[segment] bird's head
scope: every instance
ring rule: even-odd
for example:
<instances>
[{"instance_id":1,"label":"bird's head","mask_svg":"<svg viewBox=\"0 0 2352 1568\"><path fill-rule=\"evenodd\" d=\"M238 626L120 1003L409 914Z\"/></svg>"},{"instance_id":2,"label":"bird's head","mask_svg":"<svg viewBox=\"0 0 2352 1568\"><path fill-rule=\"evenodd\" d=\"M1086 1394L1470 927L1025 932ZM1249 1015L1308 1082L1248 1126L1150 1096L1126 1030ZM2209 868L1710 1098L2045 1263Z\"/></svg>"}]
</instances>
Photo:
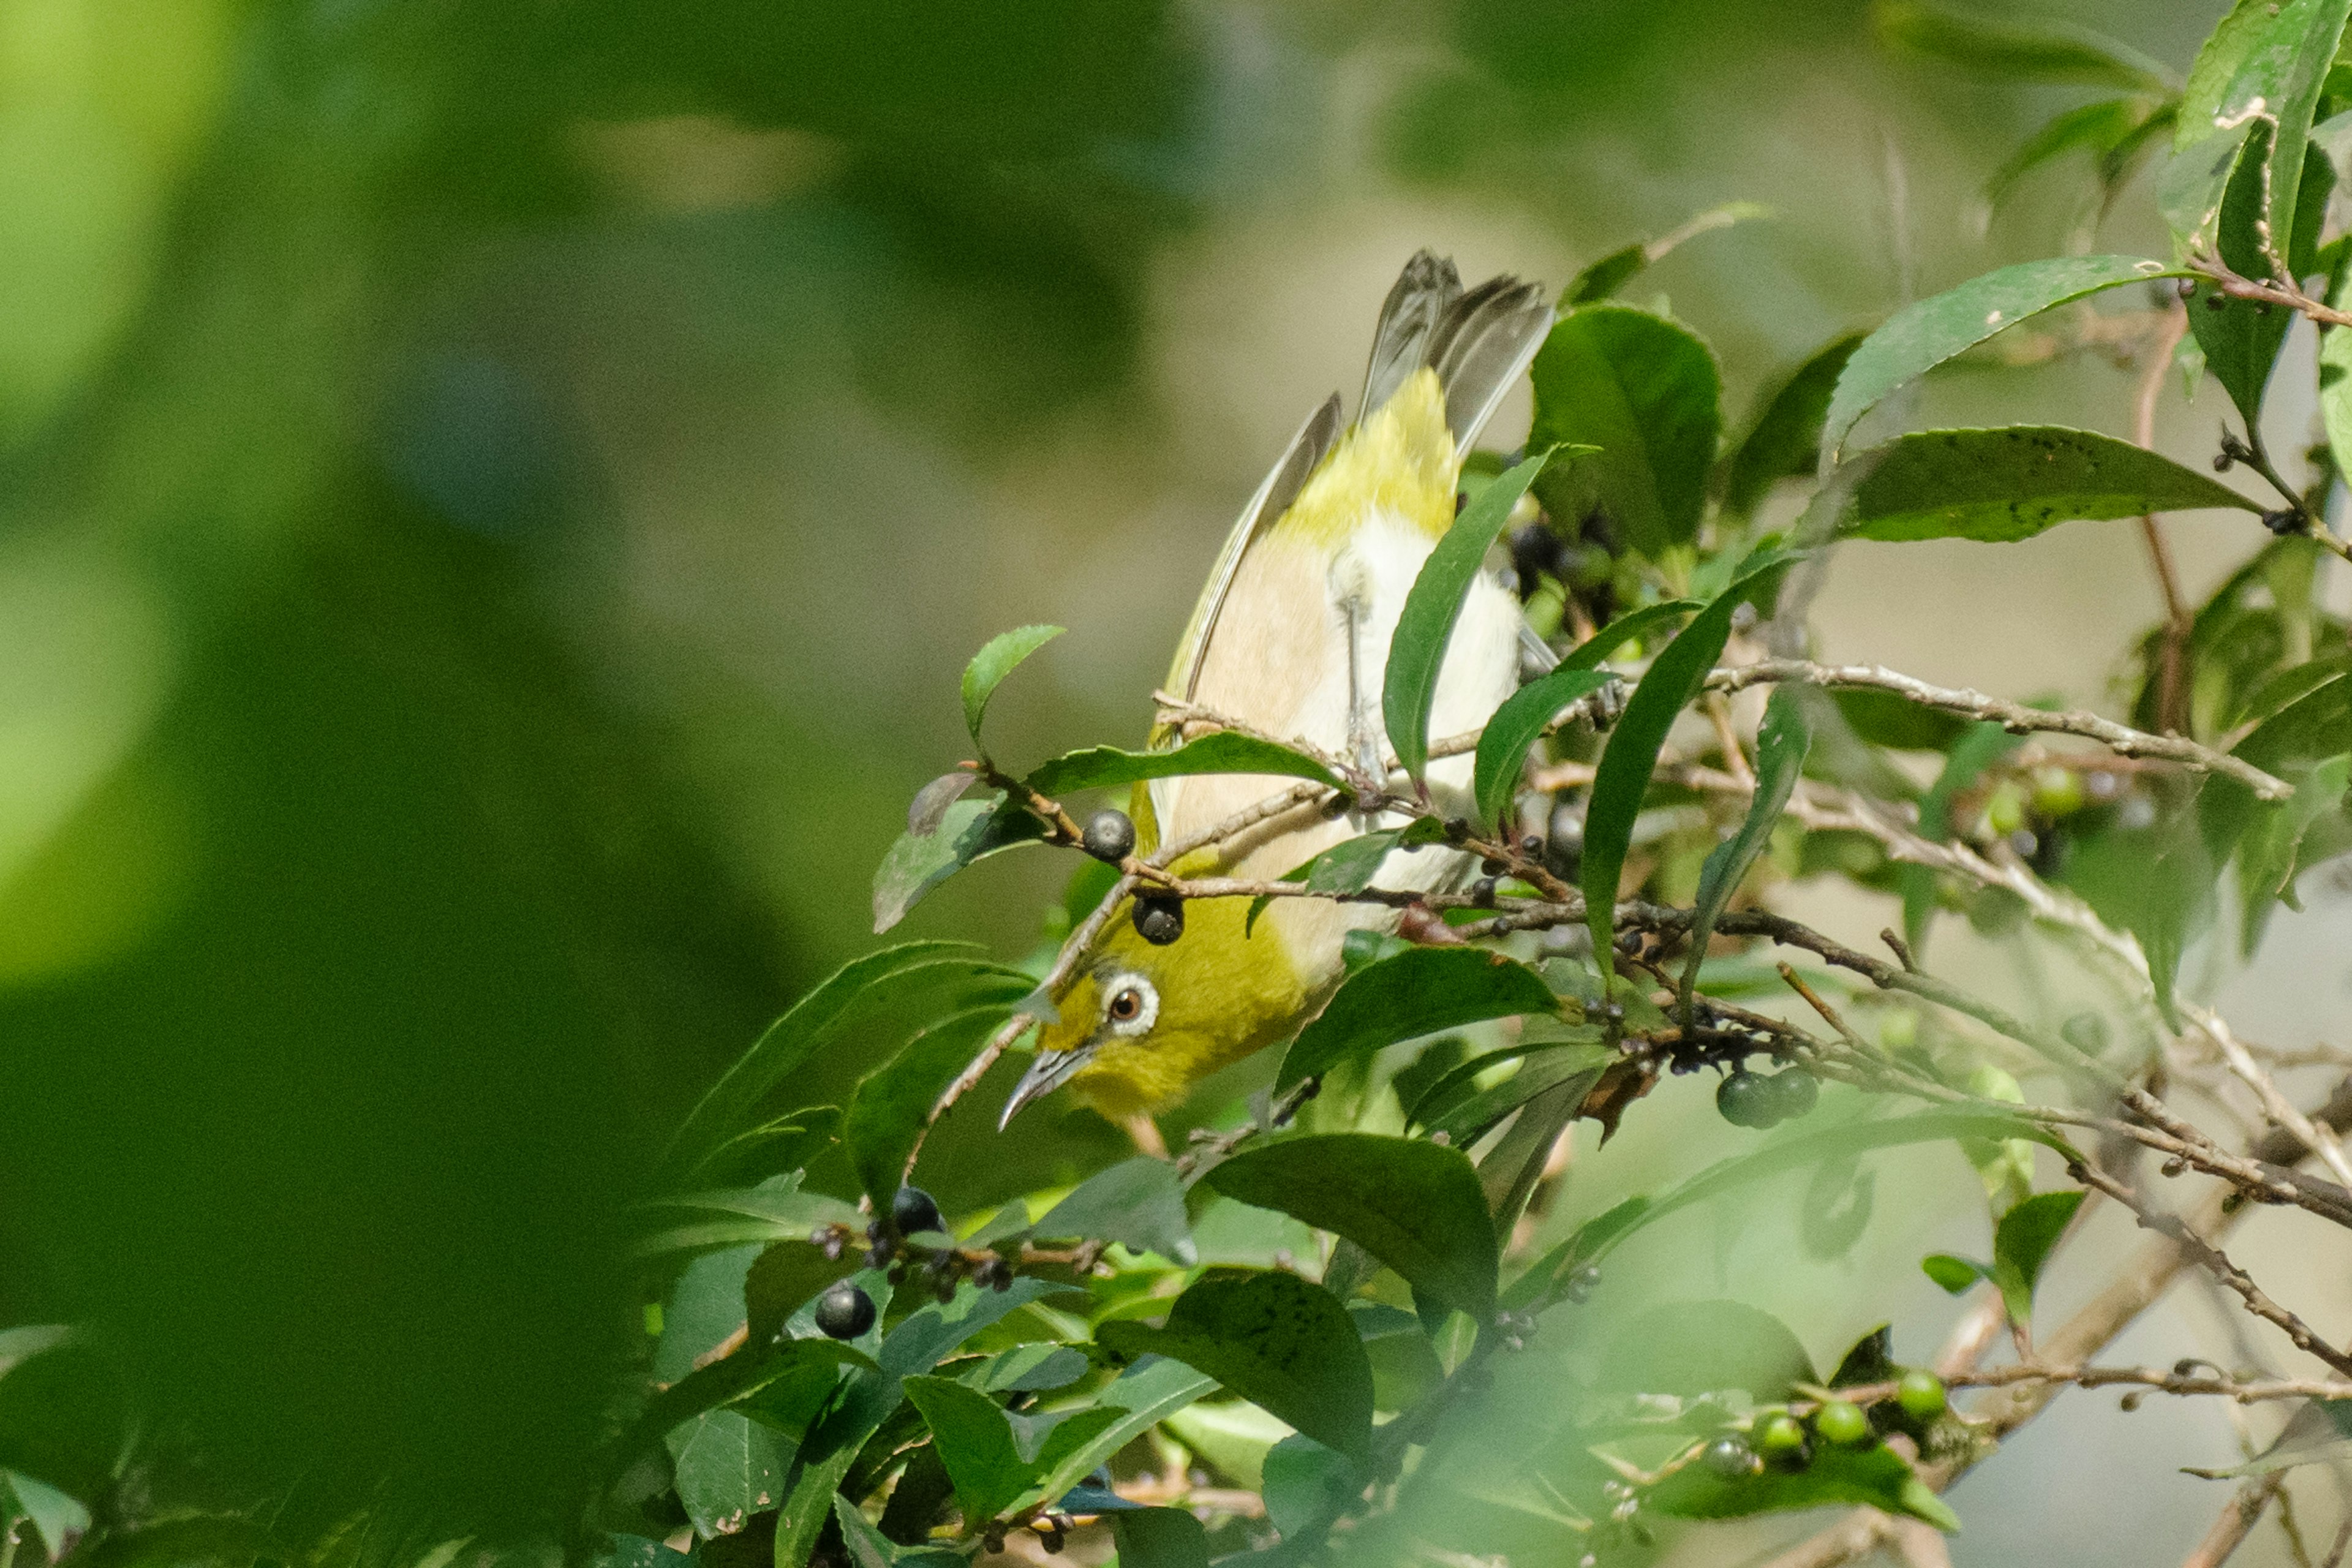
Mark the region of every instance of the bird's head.
<instances>
[{"instance_id":1,"label":"bird's head","mask_svg":"<svg viewBox=\"0 0 2352 1568\"><path fill-rule=\"evenodd\" d=\"M1059 1019L1042 1026L1033 1064L1007 1103L999 1126L1032 1101L1066 1084L1079 1100L1113 1121L1165 1106L1206 1075L1272 1042L1297 1019L1307 991L1274 919L1265 919L1244 933L1245 900L1218 899L1187 904L1181 932L1166 944L1154 944L1138 931L1131 901L1113 917L1055 1001Z\"/></svg>"}]
</instances>

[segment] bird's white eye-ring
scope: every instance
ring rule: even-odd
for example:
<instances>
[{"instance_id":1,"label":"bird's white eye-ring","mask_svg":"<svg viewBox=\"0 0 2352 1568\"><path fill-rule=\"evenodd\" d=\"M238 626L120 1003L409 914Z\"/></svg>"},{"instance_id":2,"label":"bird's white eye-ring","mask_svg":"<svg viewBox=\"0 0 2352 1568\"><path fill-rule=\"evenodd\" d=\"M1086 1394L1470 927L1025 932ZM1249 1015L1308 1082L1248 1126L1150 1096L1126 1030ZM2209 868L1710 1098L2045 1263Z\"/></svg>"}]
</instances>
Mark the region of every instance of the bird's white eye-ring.
<instances>
[{"instance_id":1,"label":"bird's white eye-ring","mask_svg":"<svg viewBox=\"0 0 2352 1568\"><path fill-rule=\"evenodd\" d=\"M1111 1033L1124 1037L1140 1036L1150 1029L1156 1021L1159 1009L1159 995L1150 982L1137 974L1118 974L1103 982L1105 1023Z\"/></svg>"}]
</instances>

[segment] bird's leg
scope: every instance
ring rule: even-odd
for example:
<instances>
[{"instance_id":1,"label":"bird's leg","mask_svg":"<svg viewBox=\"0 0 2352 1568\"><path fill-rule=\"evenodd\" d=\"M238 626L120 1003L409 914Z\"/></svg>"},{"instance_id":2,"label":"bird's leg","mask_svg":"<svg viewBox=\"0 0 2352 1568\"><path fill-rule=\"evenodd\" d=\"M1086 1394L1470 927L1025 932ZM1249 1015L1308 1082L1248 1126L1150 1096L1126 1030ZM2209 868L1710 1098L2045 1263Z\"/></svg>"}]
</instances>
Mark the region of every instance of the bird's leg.
<instances>
[{"instance_id":1,"label":"bird's leg","mask_svg":"<svg viewBox=\"0 0 2352 1568\"><path fill-rule=\"evenodd\" d=\"M1347 756L1360 775L1376 781L1383 777L1384 750L1379 719L1374 708L1376 694L1365 658L1364 636L1370 618L1369 596L1360 582L1351 584L1337 601L1345 626L1349 694Z\"/></svg>"}]
</instances>

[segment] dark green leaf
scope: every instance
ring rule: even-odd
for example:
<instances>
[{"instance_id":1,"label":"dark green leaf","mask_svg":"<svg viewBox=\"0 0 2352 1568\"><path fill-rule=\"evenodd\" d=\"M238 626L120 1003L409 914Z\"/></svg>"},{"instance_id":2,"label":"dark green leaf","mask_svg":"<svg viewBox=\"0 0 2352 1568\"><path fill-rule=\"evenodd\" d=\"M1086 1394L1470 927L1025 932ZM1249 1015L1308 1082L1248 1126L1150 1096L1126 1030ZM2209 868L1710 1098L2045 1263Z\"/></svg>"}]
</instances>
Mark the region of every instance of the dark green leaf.
<instances>
[{"instance_id":1,"label":"dark green leaf","mask_svg":"<svg viewBox=\"0 0 2352 1568\"><path fill-rule=\"evenodd\" d=\"M1595 1079L1617 1054L1601 1042L1598 1026L1559 1030L1562 1039L1532 1041L1491 1052L1449 1070L1408 1105L1408 1124L1433 1133L1443 1131L1454 1148L1467 1148L1506 1115L1537 1095L1581 1076ZM1482 1089L1477 1079L1515 1058L1524 1062L1518 1073Z\"/></svg>"},{"instance_id":2,"label":"dark green leaf","mask_svg":"<svg viewBox=\"0 0 2352 1568\"><path fill-rule=\"evenodd\" d=\"M2294 315L2263 302L2234 298L2206 282L2189 303L2188 319L2209 371L2221 383L2249 426L2259 419L2263 395ZM2270 126L2255 126L2225 187L2216 219L2215 240L2224 263L2247 277L2266 278L2273 272L2262 227L2268 206ZM2280 210L2299 205L2306 217L2294 252L2286 252L2290 272L2300 278L2314 269L2309 241L2315 236L2334 183L2332 163L2315 155L2302 165L2302 188L2296 199L2275 204Z\"/></svg>"},{"instance_id":3,"label":"dark green leaf","mask_svg":"<svg viewBox=\"0 0 2352 1568\"><path fill-rule=\"evenodd\" d=\"M1769 1313L1728 1300L1653 1305L1622 1324L1599 1359L1601 1386L1620 1392L1690 1397L1731 1389L1744 1389L1761 1401L1784 1400L1796 1384L1816 1382L1816 1375L1802 1344L1790 1329Z\"/></svg>"},{"instance_id":4,"label":"dark green leaf","mask_svg":"<svg viewBox=\"0 0 2352 1568\"><path fill-rule=\"evenodd\" d=\"M1263 1464L1263 1499L1267 1517L1287 1543L1330 1524L1361 1489L1364 1482L1346 1456L1301 1434L1293 1434L1269 1448ZM1416 1324L1412 1342L1426 1347Z\"/></svg>"},{"instance_id":5,"label":"dark green leaf","mask_svg":"<svg viewBox=\"0 0 2352 1568\"><path fill-rule=\"evenodd\" d=\"M1900 750L1945 752L1970 724L1966 719L1914 702L1897 692L1867 689L1842 689L1831 694L1836 709L1857 735L1873 744Z\"/></svg>"},{"instance_id":6,"label":"dark green leaf","mask_svg":"<svg viewBox=\"0 0 2352 1568\"><path fill-rule=\"evenodd\" d=\"M2025 174L2051 161L2078 148L2101 155L2123 142L2150 113L2143 101L2126 99L2097 101L2061 112L2029 138L1986 182L1983 193L1987 205L1998 207Z\"/></svg>"},{"instance_id":7,"label":"dark green leaf","mask_svg":"<svg viewBox=\"0 0 2352 1568\"><path fill-rule=\"evenodd\" d=\"M1649 264L1645 243L1636 242L1609 253L1581 269L1563 291L1559 302L1562 309L1592 303L1609 298Z\"/></svg>"},{"instance_id":8,"label":"dark green leaf","mask_svg":"<svg viewBox=\"0 0 2352 1568\"><path fill-rule=\"evenodd\" d=\"M1842 1389L1866 1384L1894 1381L1900 1373L1892 1355L1891 1324L1883 1323L1857 1339L1841 1360L1826 1386Z\"/></svg>"},{"instance_id":9,"label":"dark green leaf","mask_svg":"<svg viewBox=\"0 0 2352 1568\"><path fill-rule=\"evenodd\" d=\"M1133 752L1105 745L1069 753L1042 764L1024 780L1028 787L1047 797L1076 791L1127 785L1143 780L1193 774L1260 774L1308 779L1338 788L1341 781L1327 765L1288 746L1232 731L1219 731L1200 737L1172 750Z\"/></svg>"},{"instance_id":10,"label":"dark green leaf","mask_svg":"<svg viewBox=\"0 0 2352 1568\"><path fill-rule=\"evenodd\" d=\"M1184 1363L1297 1429L1360 1461L1369 1456L1373 1405L1371 1374L1362 1344L1341 1303L1320 1286L1278 1270L1240 1278L1210 1276L1180 1295L1162 1329L1126 1321L1102 1324L1097 1341L1121 1357L1158 1354Z\"/></svg>"},{"instance_id":11,"label":"dark green leaf","mask_svg":"<svg viewBox=\"0 0 2352 1568\"><path fill-rule=\"evenodd\" d=\"M1552 517L1571 522L1598 509L1616 521L1629 545L1649 556L1695 537L1720 432L1720 377L1713 353L1687 329L1654 313L1617 305L1589 305L1571 310L1555 325L1530 368L1535 406L1529 438L1531 447L1548 443L1585 444L1600 450L1545 477L1537 490Z\"/></svg>"},{"instance_id":12,"label":"dark green leaf","mask_svg":"<svg viewBox=\"0 0 2352 1568\"><path fill-rule=\"evenodd\" d=\"M852 1445L827 1454L824 1458L803 1466L780 1508L773 1552L774 1568L806 1568L824 1523L833 1517L833 1499L856 1457L856 1447Z\"/></svg>"},{"instance_id":13,"label":"dark green leaf","mask_svg":"<svg viewBox=\"0 0 2352 1568\"><path fill-rule=\"evenodd\" d=\"M940 1548L902 1546L886 1537L847 1496L835 1492L831 1503L852 1568L892 1568L896 1565L909 1564L921 1568L960 1568L969 1561L962 1553Z\"/></svg>"},{"instance_id":14,"label":"dark green leaf","mask_svg":"<svg viewBox=\"0 0 2352 1568\"><path fill-rule=\"evenodd\" d=\"M1834 1504L1862 1504L1917 1518L1945 1531L1958 1530L1959 1519L1920 1479L1906 1461L1881 1443L1855 1449L1819 1444L1804 1468L1790 1471L1769 1469L1750 1478L1726 1479L1701 1463L1685 1465L1645 1495L1645 1504L1668 1516L1697 1519L1732 1519L1769 1511L1814 1509Z\"/></svg>"},{"instance_id":15,"label":"dark green leaf","mask_svg":"<svg viewBox=\"0 0 2352 1568\"><path fill-rule=\"evenodd\" d=\"M1499 1261L1494 1228L1475 1170L1461 1150L1417 1140L1350 1132L1288 1137L1244 1152L1213 1167L1202 1179L1211 1188L1252 1205L1279 1210L1312 1226L1349 1238L1407 1280L1417 1293L1468 1313L1482 1323L1492 1317Z\"/></svg>"},{"instance_id":16,"label":"dark green leaf","mask_svg":"<svg viewBox=\"0 0 2352 1568\"><path fill-rule=\"evenodd\" d=\"M985 1394L1052 1391L1063 1388L1084 1375L1093 1365L1083 1352L1070 1346L1037 1341L999 1353L964 1379Z\"/></svg>"},{"instance_id":17,"label":"dark green leaf","mask_svg":"<svg viewBox=\"0 0 2352 1568\"><path fill-rule=\"evenodd\" d=\"M1465 594L1520 498L1549 462L1579 456L1559 443L1529 440L1541 450L1482 489L1432 551L1409 590L1390 647L1382 690L1383 717L1389 740L1404 769L1419 782L1427 762L1428 726L1440 672Z\"/></svg>"},{"instance_id":18,"label":"dark green leaf","mask_svg":"<svg viewBox=\"0 0 2352 1568\"><path fill-rule=\"evenodd\" d=\"M1557 1012L1558 999L1535 972L1491 951L1466 947L1414 947L1367 965L1348 976L1325 1009L1307 1026L1285 1055L1276 1085L1280 1090L1359 1055L1366 1055L1394 1043L1496 1017Z\"/></svg>"},{"instance_id":19,"label":"dark green leaf","mask_svg":"<svg viewBox=\"0 0 2352 1568\"><path fill-rule=\"evenodd\" d=\"M1025 1489L1034 1478L1032 1467L1020 1457L1004 1410L989 1397L952 1379L919 1374L904 1379L904 1392L932 1432L935 1447L952 1481L968 1529L995 1518Z\"/></svg>"},{"instance_id":20,"label":"dark green leaf","mask_svg":"<svg viewBox=\"0 0 2352 1568\"><path fill-rule=\"evenodd\" d=\"M2009 1208L1996 1226L1991 1277L2000 1289L2011 1321L2029 1322L2033 1291L2042 1266L2086 1194L2074 1191L2042 1194L2024 1200Z\"/></svg>"},{"instance_id":21,"label":"dark green leaf","mask_svg":"<svg viewBox=\"0 0 2352 1568\"><path fill-rule=\"evenodd\" d=\"M1612 952L1614 905L1632 833L1661 749L1679 712L1697 693L1728 639L1733 615L1739 605L1756 596L1789 562L1785 556L1746 571L1730 589L1717 597L1652 663L1610 734L1590 795L1580 877L1596 954Z\"/></svg>"},{"instance_id":22,"label":"dark green leaf","mask_svg":"<svg viewBox=\"0 0 2352 1568\"><path fill-rule=\"evenodd\" d=\"M802 1174L796 1171L772 1178L754 1188L682 1194L639 1206L655 1228L637 1242L634 1254L647 1258L679 1250L805 1239L816 1225L860 1221L856 1206L826 1195L799 1191Z\"/></svg>"},{"instance_id":23,"label":"dark green leaf","mask_svg":"<svg viewBox=\"0 0 2352 1568\"><path fill-rule=\"evenodd\" d=\"M1723 502L1727 510L1743 516L1752 512L1780 478L1810 475L1817 465L1821 441L1832 397L1845 365L1866 334L1844 333L1816 352L1771 393L1727 463Z\"/></svg>"},{"instance_id":24,"label":"dark green leaf","mask_svg":"<svg viewBox=\"0 0 2352 1568\"><path fill-rule=\"evenodd\" d=\"M1905 0L1878 0L1873 14L1880 34L1888 43L1925 55L2016 79L2113 87L2148 96L2167 96L2175 90L2176 78L2166 66L2122 43L2062 22L2045 20L2029 24L1964 15Z\"/></svg>"},{"instance_id":25,"label":"dark green leaf","mask_svg":"<svg viewBox=\"0 0 2352 1568\"><path fill-rule=\"evenodd\" d=\"M1119 1449L1159 1423L1214 1389L1215 1380L1177 1360L1160 1360L1135 1366L1094 1396L1097 1407L1122 1412L1118 1421L1055 1462L1031 1494L1047 1502L1056 1501Z\"/></svg>"},{"instance_id":26,"label":"dark green leaf","mask_svg":"<svg viewBox=\"0 0 2352 1568\"><path fill-rule=\"evenodd\" d=\"M1716 924L1730 899L1765 847L1801 777L1812 739L1798 691L1783 687L1772 692L1759 734L1755 791L1740 829L1706 857L1695 902L1688 943L1690 951L1682 979L1681 1002L1686 1011Z\"/></svg>"},{"instance_id":27,"label":"dark green leaf","mask_svg":"<svg viewBox=\"0 0 2352 1568\"><path fill-rule=\"evenodd\" d=\"M1475 757L1474 793L1480 822L1490 829L1500 821L1515 795L1528 752L1562 709L1607 684L1612 677L1601 670L1561 667L1519 689L1489 719L1480 737Z\"/></svg>"},{"instance_id":28,"label":"dark green leaf","mask_svg":"<svg viewBox=\"0 0 2352 1568\"><path fill-rule=\"evenodd\" d=\"M1299 883L1318 891L1357 892L1370 885L1391 850L1438 843L1444 839L1444 826L1436 817L1422 816L1400 827L1376 830L1340 842L1285 874L1279 880ZM1270 894L1254 897L1244 918L1244 936L1252 932L1257 920L1274 900Z\"/></svg>"},{"instance_id":29,"label":"dark green leaf","mask_svg":"<svg viewBox=\"0 0 2352 1568\"><path fill-rule=\"evenodd\" d=\"M677 1495L698 1533L709 1538L740 1530L751 1514L774 1505L783 1496L793 1449L788 1439L738 1412L721 1409L704 1414L668 1435Z\"/></svg>"},{"instance_id":30,"label":"dark green leaf","mask_svg":"<svg viewBox=\"0 0 2352 1568\"><path fill-rule=\"evenodd\" d=\"M964 868L1001 852L1044 840L1046 829L1034 816L999 794L982 798L960 800L946 809L936 830L925 835L904 834L895 840L876 871L873 885L874 931L879 935L895 926L929 891Z\"/></svg>"},{"instance_id":31,"label":"dark green leaf","mask_svg":"<svg viewBox=\"0 0 2352 1568\"><path fill-rule=\"evenodd\" d=\"M1652 634L1673 621L1705 607L1701 600L1679 599L1652 605L1619 616L1563 657L1559 669L1595 669L1618 648L1635 639L1646 642Z\"/></svg>"},{"instance_id":32,"label":"dark green leaf","mask_svg":"<svg viewBox=\"0 0 2352 1568\"><path fill-rule=\"evenodd\" d=\"M975 744L979 744L982 718L998 684L1014 668L1048 642L1064 633L1063 627L1037 625L1016 628L993 637L970 662L961 679L961 698L967 726Z\"/></svg>"},{"instance_id":33,"label":"dark green leaf","mask_svg":"<svg viewBox=\"0 0 2352 1568\"><path fill-rule=\"evenodd\" d=\"M1823 441L1833 453L1842 450L1850 431L1866 412L1900 386L2009 327L2039 312L2109 289L2180 274L2159 261L2111 255L2034 261L2001 268L1903 309L1855 348L1840 375L1824 425Z\"/></svg>"},{"instance_id":34,"label":"dark green leaf","mask_svg":"<svg viewBox=\"0 0 2352 1568\"><path fill-rule=\"evenodd\" d=\"M1063 1199L1035 1226L1033 1234L1045 1238L1092 1238L1117 1242L1137 1252L1151 1252L1186 1266L1196 1260L1185 1215L1181 1183L1173 1165L1163 1160L1139 1155L1095 1173Z\"/></svg>"},{"instance_id":35,"label":"dark green leaf","mask_svg":"<svg viewBox=\"0 0 2352 1568\"><path fill-rule=\"evenodd\" d=\"M995 1002L940 1021L913 1037L891 1058L859 1083L843 1114L843 1140L854 1171L877 1205L887 1205L901 1182L919 1133L940 1094L1007 1016L1012 1004L1029 993L1034 983L1016 971L1000 971Z\"/></svg>"},{"instance_id":36,"label":"dark green leaf","mask_svg":"<svg viewBox=\"0 0 2352 1568\"><path fill-rule=\"evenodd\" d=\"M2092 432L2053 426L1915 432L1896 438L1855 460L1871 466L1856 489L1841 531L1870 540L1896 541L1956 538L2001 543L2027 539L2059 522L2079 519L2109 519L2172 510L2224 508L2260 511L2259 505L2210 478L2135 445Z\"/></svg>"},{"instance_id":37,"label":"dark green leaf","mask_svg":"<svg viewBox=\"0 0 2352 1568\"><path fill-rule=\"evenodd\" d=\"M735 1132L757 1121L761 1102L781 1084L826 1047L898 1005L925 1005L996 971L971 943L933 942L903 944L850 961L795 1004L709 1090L672 1139L664 1164L673 1181L685 1180Z\"/></svg>"},{"instance_id":38,"label":"dark green leaf","mask_svg":"<svg viewBox=\"0 0 2352 1568\"><path fill-rule=\"evenodd\" d=\"M1190 1510L1172 1508L1147 1508L1115 1511L1110 1517L1120 1568L1207 1568L1210 1562L1204 1526Z\"/></svg>"},{"instance_id":39,"label":"dark green leaf","mask_svg":"<svg viewBox=\"0 0 2352 1568\"><path fill-rule=\"evenodd\" d=\"M1973 1288L1979 1279L1990 1277L1990 1266L1948 1254L1933 1254L1921 1258L1921 1270L1934 1282L1949 1294L1958 1295Z\"/></svg>"},{"instance_id":40,"label":"dark green leaf","mask_svg":"<svg viewBox=\"0 0 2352 1568\"><path fill-rule=\"evenodd\" d=\"M1575 1235L1540 1259L1503 1293L1503 1306L1517 1310L1555 1301L1577 1268L1599 1261L1633 1235L1661 1219L1695 1204L1784 1171L1808 1166L1822 1160L1889 1147L1960 1139L2025 1139L2051 1147L2073 1159L2072 1148L2038 1123L1996 1112L1968 1110L1930 1110L1896 1117L1830 1125L1775 1139L1754 1152L1722 1161L1703 1170L1654 1201L1628 1200L1586 1226L1602 1232L1595 1238Z\"/></svg>"}]
</instances>

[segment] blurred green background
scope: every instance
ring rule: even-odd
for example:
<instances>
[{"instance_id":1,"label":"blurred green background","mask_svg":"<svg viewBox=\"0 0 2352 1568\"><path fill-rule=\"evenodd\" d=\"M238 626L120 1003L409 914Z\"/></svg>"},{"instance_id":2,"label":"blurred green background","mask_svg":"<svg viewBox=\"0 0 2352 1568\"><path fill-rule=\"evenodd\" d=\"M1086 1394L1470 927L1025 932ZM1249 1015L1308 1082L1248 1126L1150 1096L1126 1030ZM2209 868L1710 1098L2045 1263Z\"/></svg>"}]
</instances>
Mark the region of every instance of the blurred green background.
<instances>
[{"instance_id":1,"label":"blurred green background","mask_svg":"<svg viewBox=\"0 0 2352 1568\"><path fill-rule=\"evenodd\" d=\"M386 1468L420 1469L471 1509L530 1510L586 1438L635 1311L611 1247L614 1214L684 1108L801 986L869 943L866 880L915 787L961 755L954 673L988 634L1029 620L1074 629L1004 693L994 724L1009 756L1139 735L1174 636L1232 515L1303 412L1358 375L1378 299L1416 246L1547 279L1726 200L1768 203L1775 216L1694 241L1641 280L1718 346L1733 406L1827 336L1997 263L2061 249L2079 181L2053 178L1986 229L1973 193L2024 132L2087 92L1998 84L1879 49L1861 4L1476 0L1442 4L647 0L0 0L0 1321L97 1321L124 1352L158 1435L257 1485L299 1472L329 1506ZM1995 689L2093 696L2154 599L2125 531L2085 524L2042 546L1852 554L1822 605L1825 647ZM906 928L1028 949L1059 866L1009 859L946 888ZM971 1206L1067 1173L1110 1145L1098 1123L999 1143L971 1118L936 1152ZM1934 397L2127 429L2124 381L2094 362ZM2041 4L2183 66L2220 4ZM2127 198L2108 247L2160 248L2162 232ZM2183 542L2200 578L2252 542ZM2187 448L2210 440L2212 394L2177 424Z\"/></svg>"}]
</instances>

